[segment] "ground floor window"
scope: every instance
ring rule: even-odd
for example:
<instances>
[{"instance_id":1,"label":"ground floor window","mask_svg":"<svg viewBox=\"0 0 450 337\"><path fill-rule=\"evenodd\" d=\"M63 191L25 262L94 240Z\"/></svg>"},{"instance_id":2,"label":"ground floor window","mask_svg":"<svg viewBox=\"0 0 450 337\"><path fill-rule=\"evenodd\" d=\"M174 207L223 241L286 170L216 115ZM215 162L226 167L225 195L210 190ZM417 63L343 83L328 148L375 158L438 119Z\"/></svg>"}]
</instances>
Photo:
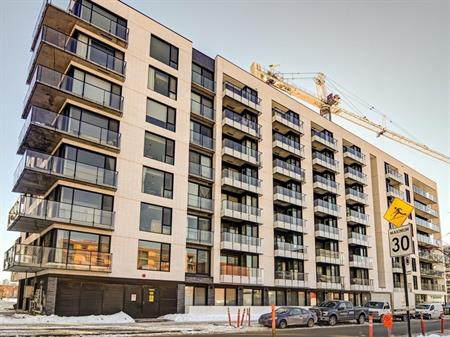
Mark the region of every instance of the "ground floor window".
<instances>
[{"instance_id":1,"label":"ground floor window","mask_svg":"<svg viewBox=\"0 0 450 337\"><path fill-rule=\"evenodd\" d=\"M317 304L319 304L323 302L323 301L336 300L340 300L341 298L341 296L339 292L317 292Z\"/></svg>"},{"instance_id":2,"label":"ground floor window","mask_svg":"<svg viewBox=\"0 0 450 337\"><path fill-rule=\"evenodd\" d=\"M207 291L206 287L202 287L186 286L185 289L185 306L192 306L199 305L197 306L203 305L207 305Z\"/></svg>"},{"instance_id":3,"label":"ground floor window","mask_svg":"<svg viewBox=\"0 0 450 337\"><path fill-rule=\"evenodd\" d=\"M252 289L244 288L243 291L243 305L246 306L258 306L262 305L262 291L259 289Z\"/></svg>"},{"instance_id":4,"label":"ground floor window","mask_svg":"<svg viewBox=\"0 0 450 337\"><path fill-rule=\"evenodd\" d=\"M292 291L291 294L291 302L290 304L294 306L306 306L306 293L303 291Z\"/></svg>"},{"instance_id":5,"label":"ground floor window","mask_svg":"<svg viewBox=\"0 0 450 337\"><path fill-rule=\"evenodd\" d=\"M237 289L233 288L215 288L215 305L225 305L230 306L237 305Z\"/></svg>"}]
</instances>

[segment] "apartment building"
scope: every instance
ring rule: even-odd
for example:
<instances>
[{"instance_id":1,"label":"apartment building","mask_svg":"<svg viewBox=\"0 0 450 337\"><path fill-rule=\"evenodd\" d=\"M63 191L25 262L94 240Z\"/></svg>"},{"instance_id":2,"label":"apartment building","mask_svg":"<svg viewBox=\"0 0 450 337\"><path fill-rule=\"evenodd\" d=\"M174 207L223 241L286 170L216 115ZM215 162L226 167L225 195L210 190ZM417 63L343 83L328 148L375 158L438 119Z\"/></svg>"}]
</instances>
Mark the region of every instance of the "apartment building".
<instances>
[{"instance_id":1,"label":"apartment building","mask_svg":"<svg viewBox=\"0 0 450 337\"><path fill-rule=\"evenodd\" d=\"M19 137L18 154L23 155L15 173L13 191L21 194L9 213L8 229L21 235L5 255L5 267L19 283L18 308L26 309L37 300L43 301L45 313L64 315L106 314L122 310L135 317L151 317L187 310L189 306L313 305L326 299L346 299L362 305L374 293L395 294L402 286L397 261L390 259L388 245L389 224L381 218L393 196L400 196L417 207L409 221L414 226L416 253L412 259L409 285L417 301L444 299L445 285L440 271L443 266L436 184L411 168L258 79L221 56L210 57L193 48L191 41L118 0L75 0L65 10L45 1L33 35L32 52L27 81L29 88L21 115L25 122Z\"/></svg>"}]
</instances>

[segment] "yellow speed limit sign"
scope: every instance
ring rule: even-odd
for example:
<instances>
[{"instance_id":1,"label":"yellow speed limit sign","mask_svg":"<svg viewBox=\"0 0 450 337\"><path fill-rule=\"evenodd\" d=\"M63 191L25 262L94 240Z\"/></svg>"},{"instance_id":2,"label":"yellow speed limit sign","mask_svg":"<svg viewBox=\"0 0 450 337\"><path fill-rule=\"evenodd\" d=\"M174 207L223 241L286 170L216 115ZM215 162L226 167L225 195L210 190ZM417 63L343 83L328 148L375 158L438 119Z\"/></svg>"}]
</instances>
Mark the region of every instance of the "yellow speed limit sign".
<instances>
[{"instance_id":1,"label":"yellow speed limit sign","mask_svg":"<svg viewBox=\"0 0 450 337\"><path fill-rule=\"evenodd\" d=\"M413 210L414 208L413 206L399 198L394 198L394 199L390 206L384 215L384 219L391 223L397 227L402 226L405 221Z\"/></svg>"}]
</instances>

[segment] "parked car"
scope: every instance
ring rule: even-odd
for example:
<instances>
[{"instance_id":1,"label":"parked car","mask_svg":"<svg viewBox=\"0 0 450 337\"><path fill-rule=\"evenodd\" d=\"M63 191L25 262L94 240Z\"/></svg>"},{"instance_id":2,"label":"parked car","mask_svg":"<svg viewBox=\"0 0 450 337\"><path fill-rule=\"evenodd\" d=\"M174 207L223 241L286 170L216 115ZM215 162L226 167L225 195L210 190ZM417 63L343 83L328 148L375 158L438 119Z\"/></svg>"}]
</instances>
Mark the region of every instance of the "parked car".
<instances>
[{"instance_id":1,"label":"parked car","mask_svg":"<svg viewBox=\"0 0 450 337\"><path fill-rule=\"evenodd\" d=\"M390 304L389 302L375 301L368 301L364 306L368 311L368 315L372 315L374 321L383 322L383 319L384 315L388 314L392 314Z\"/></svg>"},{"instance_id":2,"label":"parked car","mask_svg":"<svg viewBox=\"0 0 450 337\"><path fill-rule=\"evenodd\" d=\"M363 324L365 322L368 315L368 309L360 307L354 307L350 301L335 300L333 301L327 301L323 302L317 307L311 308L311 310L316 311L319 321L328 323L328 325L333 326L339 322L344 322L355 321L359 324Z\"/></svg>"},{"instance_id":3,"label":"parked car","mask_svg":"<svg viewBox=\"0 0 450 337\"><path fill-rule=\"evenodd\" d=\"M415 317L419 319L422 314L424 319L438 319L443 312L444 311L443 307L441 303L425 303L421 304L417 304L415 310Z\"/></svg>"},{"instance_id":4,"label":"parked car","mask_svg":"<svg viewBox=\"0 0 450 337\"><path fill-rule=\"evenodd\" d=\"M289 306L285 306L275 309L275 323L278 328L283 329L289 326L300 325L311 327L316 323L318 319L315 313L307 309L299 307ZM272 313L268 313L260 316L258 322L262 325L270 327L272 326Z\"/></svg>"}]
</instances>

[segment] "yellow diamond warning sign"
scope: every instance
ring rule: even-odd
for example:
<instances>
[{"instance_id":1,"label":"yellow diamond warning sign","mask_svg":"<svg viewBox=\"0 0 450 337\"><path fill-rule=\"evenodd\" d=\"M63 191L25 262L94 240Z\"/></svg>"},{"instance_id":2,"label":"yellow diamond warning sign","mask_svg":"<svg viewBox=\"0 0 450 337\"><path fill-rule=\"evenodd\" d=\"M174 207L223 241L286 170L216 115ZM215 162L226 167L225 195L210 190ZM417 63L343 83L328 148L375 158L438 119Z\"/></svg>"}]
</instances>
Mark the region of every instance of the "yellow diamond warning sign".
<instances>
[{"instance_id":1,"label":"yellow diamond warning sign","mask_svg":"<svg viewBox=\"0 0 450 337\"><path fill-rule=\"evenodd\" d=\"M394 198L394 199L390 206L384 215L384 219L391 223L397 227L402 226L405 221L414 208L413 206L399 198Z\"/></svg>"}]
</instances>

